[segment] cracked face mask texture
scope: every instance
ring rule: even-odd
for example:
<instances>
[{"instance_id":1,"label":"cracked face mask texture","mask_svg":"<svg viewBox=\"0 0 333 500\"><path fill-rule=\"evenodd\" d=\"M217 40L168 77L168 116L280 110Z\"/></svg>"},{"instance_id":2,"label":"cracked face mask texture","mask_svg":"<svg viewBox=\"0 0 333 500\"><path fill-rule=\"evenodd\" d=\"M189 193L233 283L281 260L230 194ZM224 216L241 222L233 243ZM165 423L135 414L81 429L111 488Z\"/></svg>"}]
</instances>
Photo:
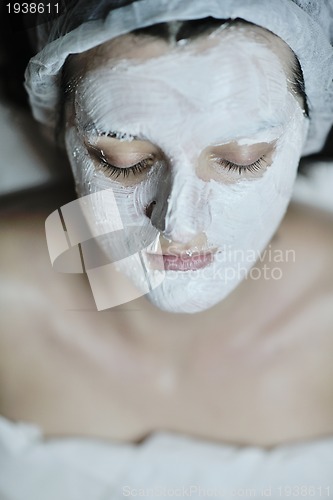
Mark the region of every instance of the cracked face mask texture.
<instances>
[{"instance_id":1,"label":"cracked face mask texture","mask_svg":"<svg viewBox=\"0 0 333 500\"><path fill-rule=\"evenodd\" d=\"M100 243L104 251L118 261L119 271L125 273L138 287L142 286L142 272L134 266L122 265L121 258L145 249L145 279L164 273L160 285L147 294L147 298L159 308L172 312L199 312L216 304L227 296L242 280L271 239L283 217L291 197L299 160L309 124L299 104L288 88L287 78L280 59L267 45L257 42L234 29L220 37L209 37L210 42L200 50L191 44L170 48L151 58L111 59L85 73L77 86L73 99L74 121L66 129L66 143L79 195L83 196L112 188L125 231L122 238L105 237ZM101 195L94 208L97 225L103 227L112 216L112 211ZM165 271L156 263L158 243L161 243Z\"/></svg>"}]
</instances>

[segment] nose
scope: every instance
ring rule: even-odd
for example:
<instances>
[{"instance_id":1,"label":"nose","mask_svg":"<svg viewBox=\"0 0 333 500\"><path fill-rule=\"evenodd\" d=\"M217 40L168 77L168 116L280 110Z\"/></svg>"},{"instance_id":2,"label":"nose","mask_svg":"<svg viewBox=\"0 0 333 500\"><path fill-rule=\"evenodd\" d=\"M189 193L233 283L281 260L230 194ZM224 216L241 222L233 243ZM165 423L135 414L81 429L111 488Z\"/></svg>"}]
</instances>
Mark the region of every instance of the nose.
<instances>
[{"instance_id":1,"label":"nose","mask_svg":"<svg viewBox=\"0 0 333 500\"><path fill-rule=\"evenodd\" d=\"M167 240L185 245L190 244L201 233L206 229L210 222L210 214L208 200L208 184L198 178L192 170L190 171L178 171L173 177L165 188L159 190L153 202L147 207L146 214L151 220L153 226L159 230Z\"/></svg>"}]
</instances>

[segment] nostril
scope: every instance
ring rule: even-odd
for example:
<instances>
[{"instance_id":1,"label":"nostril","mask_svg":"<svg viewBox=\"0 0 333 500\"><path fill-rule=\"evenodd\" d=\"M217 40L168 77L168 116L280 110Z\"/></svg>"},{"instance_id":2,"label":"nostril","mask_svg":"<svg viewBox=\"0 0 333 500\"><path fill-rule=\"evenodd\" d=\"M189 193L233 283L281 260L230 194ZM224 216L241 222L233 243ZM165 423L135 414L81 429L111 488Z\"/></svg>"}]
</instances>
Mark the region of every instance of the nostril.
<instances>
[{"instance_id":1,"label":"nostril","mask_svg":"<svg viewBox=\"0 0 333 500\"><path fill-rule=\"evenodd\" d=\"M156 204L156 201L152 201L146 208L145 212L146 216L150 219L151 218L153 209Z\"/></svg>"}]
</instances>

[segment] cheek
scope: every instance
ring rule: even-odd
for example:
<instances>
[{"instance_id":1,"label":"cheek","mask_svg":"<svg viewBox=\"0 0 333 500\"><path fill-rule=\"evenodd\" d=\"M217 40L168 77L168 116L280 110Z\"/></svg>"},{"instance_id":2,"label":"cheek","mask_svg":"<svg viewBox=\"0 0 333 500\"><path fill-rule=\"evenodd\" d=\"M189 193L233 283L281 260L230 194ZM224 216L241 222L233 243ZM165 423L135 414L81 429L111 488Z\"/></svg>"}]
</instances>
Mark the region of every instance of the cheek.
<instances>
[{"instance_id":1,"label":"cheek","mask_svg":"<svg viewBox=\"0 0 333 500\"><path fill-rule=\"evenodd\" d=\"M212 190L210 197L212 223L207 232L210 240L214 239L217 245L228 245L245 250L251 248L262 250L274 234L284 215L291 198L302 149L308 128L308 123L302 114L301 110L297 107L293 116L285 132L278 142L272 163L262 178L253 180L244 180L234 185L224 186L211 180Z\"/></svg>"}]
</instances>

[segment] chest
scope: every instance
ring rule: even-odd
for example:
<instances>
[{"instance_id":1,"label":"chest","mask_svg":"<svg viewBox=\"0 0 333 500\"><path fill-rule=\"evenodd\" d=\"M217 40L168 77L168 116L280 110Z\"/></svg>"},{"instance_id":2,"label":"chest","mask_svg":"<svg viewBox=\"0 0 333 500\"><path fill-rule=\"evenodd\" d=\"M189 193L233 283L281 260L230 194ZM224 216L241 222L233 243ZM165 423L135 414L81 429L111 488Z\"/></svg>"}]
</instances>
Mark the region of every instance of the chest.
<instances>
[{"instance_id":1,"label":"chest","mask_svg":"<svg viewBox=\"0 0 333 500\"><path fill-rule=\"evenodd\" d=\"M240 335L231 340L204 346L198 345L181 356L178 363L171 363L169 359L160 355L144 355L136 350L99 340L92 342L91 337L85 338L82 325L70 325L81 330L80 343L51 335L44 335L43 339L32 334L3 343L0 360L0 411L9 418L32 421L40 425L47 435L91 435L123 441L135 441L155 430L166 429L224 442L266 445L333 432L333 377L331 360L333 349L331 337L325 331L296 329L301 333L295 335L295 325L289 321L272 331L264 331L254 337L248 336L247 341Z\"/></svg>"}]
</instances>

